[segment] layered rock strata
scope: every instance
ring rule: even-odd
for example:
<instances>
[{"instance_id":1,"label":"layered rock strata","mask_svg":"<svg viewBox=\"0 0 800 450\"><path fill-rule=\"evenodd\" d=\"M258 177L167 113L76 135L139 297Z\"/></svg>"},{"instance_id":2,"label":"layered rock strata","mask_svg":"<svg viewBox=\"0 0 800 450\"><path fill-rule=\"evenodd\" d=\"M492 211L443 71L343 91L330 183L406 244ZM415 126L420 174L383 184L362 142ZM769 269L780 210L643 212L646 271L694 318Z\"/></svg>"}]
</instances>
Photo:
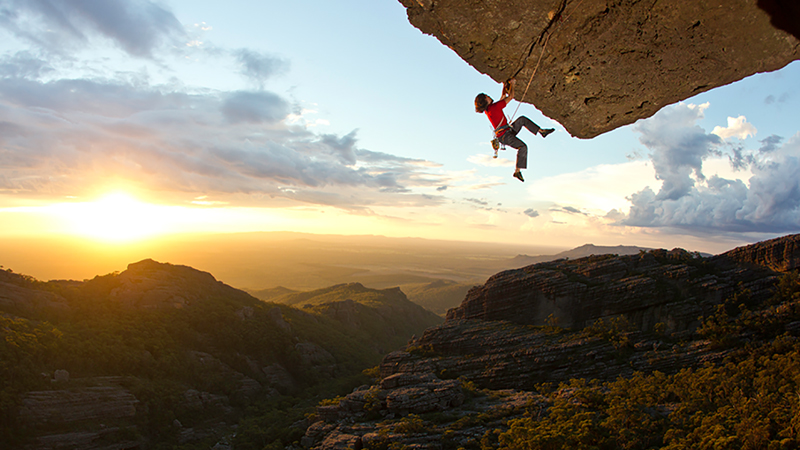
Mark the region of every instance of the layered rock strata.
<instances>
[{"instance_id":1,"label":"layered rock strata","mask_svg":"<svg viewBox=\"0 0 800 450\"><path fill-rule=\"evenodd\" d=\"M511 322L528 325L556 325L568 328L580 328L600 318L623 315L640 330L652 330L657 323L664 323L667 332L677 332L692 329L698 324L697 318L711 307L744 287L751 290L754 299L763 299L770 295L775 279L774 273L765 268L731 264L727 258L706 259L680 249L671 251L659 250L624 256L607 255L570 260L560 260L502 272L488 279L484 285L473 288L459 307L447 311L447 321L470 319Z\"/></svg>"},{"instance_id":2,"label":"layered rock strata","mask_svg":"<svg viewBox=\"0 0 800 450\"><path fill-rule=\"evenodd\" d=\"M359 388L335 405L316 408L318 421L308 428L303 445L318 450L379 447L395 443L411 448L457 448L467 442L477 442L498 430L507 430L508 422L523 413L513 408L493 412L492 406L469 398L461 404L469 390L491 398L503 398L503 392L513 392L514 398L524 398L525 410L547 408L536 391L544 383L556 386L571 379L609 381L632 376L635 372L672 374L684 369L719 363L731 352L695 332L701 321L728 300L756 305L772 297L780 272L797 268L799 234L736 249L707 259L683 250L655 250L634 255L592 257L543 263L498 274L470 292L460 307L450 311L444 324L430 328L401 351L388 354L380 365L380 384ZM796 339L800 334L796 313L800 308L800 300L796 299L751 312L753 320L770 325L770 333ZM405 414L438 412L449 414L434 421ZM763 338L751 331L732 338L754 343Z\"/></svg>"}]
</instances>

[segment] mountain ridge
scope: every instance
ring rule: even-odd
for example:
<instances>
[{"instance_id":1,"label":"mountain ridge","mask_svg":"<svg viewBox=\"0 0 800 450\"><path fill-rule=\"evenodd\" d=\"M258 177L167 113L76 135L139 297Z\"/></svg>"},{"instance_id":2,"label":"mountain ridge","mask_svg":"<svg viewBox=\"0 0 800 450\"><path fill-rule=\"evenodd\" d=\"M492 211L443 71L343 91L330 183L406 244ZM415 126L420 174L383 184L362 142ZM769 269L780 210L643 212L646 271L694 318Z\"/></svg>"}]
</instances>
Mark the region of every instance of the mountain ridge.
<instances>
[{"instance_id":1,"label":"mountain ridge","mask_svg":"<svg viewBox=\"0 0 800 450\"><path fill-rule=\"evenodd\" d=\"M414 448L467 448L480 440L482 448L504 449L533 448L573 449L579 441L595 448L663 448L679 439L683 448L700 448L706 440L719 438L739 449L758 432L765 446L800 445L791 435L791 418L800 413L800 405L794 405L767 429L703 425L763 420L782 403L778 400L761 410L736 410L738 406L800 387L800 379L783 376L800 365L800 278L795 271L800 235L790 235L707 257L680 249L657 249L633 255L587 257L576 260L559 260L502 272L471 292L443 324L428 329L404 349L384 356L376 385L357 389L332 406L317 407L317 422L305 431L305 446L318 450L364 446L408 446ZM559 291L576 293L575 284L602 294L581 296L582 302L608 303L609 308L589 308L591 313L569 323L558 322L564 316L544 315L528 304L559 302ZM738 383L743 404L715 388L722 383ZM751 385L762 374L770 379ZM771 367L767 361L780 361L781 367ZM582 427L589 427L590 433L581 436ZM657 296L648 301L647 292Z\"/></svg>"},{"instance_id":2,"label":"mountain ridge","mask_svg":"<svg viewBox=\"0 0 800 450\"><path fill-rule=\"evenodd\" d=\"M353 302L324 302L313 308L300 309L276 303L265 302L215 279L212 274L186 266L145 260L129 264L125 271L98 276L88 281L40 281L4 269L0 273L0 441L32 449L79 448L92 449L144 449L156 444L198 445L230 433L245 411L268 415L286 397L297 403L319 394L357 385L367 378L360 372L378 363L384 354L405 344L409 338L442 319L407 300L399 289L376 291L361 287L361 295L377 298L372 306ZM329 310L339 305L349 306L360 321L355 323ZM302 413L288 411L278 422L302 419Z\"/></svg>"}]
</instances>

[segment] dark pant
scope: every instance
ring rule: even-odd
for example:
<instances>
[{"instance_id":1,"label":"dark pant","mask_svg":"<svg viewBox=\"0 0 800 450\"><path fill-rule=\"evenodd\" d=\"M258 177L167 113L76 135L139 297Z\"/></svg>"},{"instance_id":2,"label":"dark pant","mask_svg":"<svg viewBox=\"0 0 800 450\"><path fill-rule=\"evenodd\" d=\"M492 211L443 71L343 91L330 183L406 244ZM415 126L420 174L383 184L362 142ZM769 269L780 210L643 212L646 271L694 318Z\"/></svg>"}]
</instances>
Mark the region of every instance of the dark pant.
<instances>
[{"instance_id":1,"label":"dark pant","mask_svg":"<svg viewBox=\"0 0 800 450\"><path fill-rule=\"evenodd\" d=\"M540 129L540 127L528 118L522 115L511 123L510 128L503 135L498 138L500 142L513 148L517 149L517 156L516 167L520 169L527 169L527 157L528 151L527 146L523 141L516 137L523 127L527 128L532 133L535 135Z\"/></svg>"}]
</instances>

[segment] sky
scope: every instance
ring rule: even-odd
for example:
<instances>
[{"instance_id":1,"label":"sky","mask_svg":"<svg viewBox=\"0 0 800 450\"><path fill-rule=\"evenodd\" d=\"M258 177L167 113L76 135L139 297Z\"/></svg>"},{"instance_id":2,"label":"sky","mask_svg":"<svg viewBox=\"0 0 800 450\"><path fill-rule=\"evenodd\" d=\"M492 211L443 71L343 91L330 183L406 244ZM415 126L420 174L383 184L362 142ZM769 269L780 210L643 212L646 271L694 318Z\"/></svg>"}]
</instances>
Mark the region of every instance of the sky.
<instances>
[{"instance_id":1,"label":"sky","mask_svg":"<svg viewBox=\"0 0 800 450\"><path fill-rule=\"evenodd\" d=\"M513 178L514 150L492 158L490 125L484 116L474 113L473 100L479 91L498 96L502 87L461 60L454 52L408 23L403 6L395 0L330 1L82 0L0 0L0 239L73 236L117 243L185 233L272 231L373 235L574 247L587 243L672 248L718 253L737 246L800 231L800 62L721 87L665 108L652 117L587 140L572 138L561 125L542 115L533 105L523 104L518 111L542 126L557 129L546 140L521 132L531 151L524 184Z\"/></svg>"}]
</instances>

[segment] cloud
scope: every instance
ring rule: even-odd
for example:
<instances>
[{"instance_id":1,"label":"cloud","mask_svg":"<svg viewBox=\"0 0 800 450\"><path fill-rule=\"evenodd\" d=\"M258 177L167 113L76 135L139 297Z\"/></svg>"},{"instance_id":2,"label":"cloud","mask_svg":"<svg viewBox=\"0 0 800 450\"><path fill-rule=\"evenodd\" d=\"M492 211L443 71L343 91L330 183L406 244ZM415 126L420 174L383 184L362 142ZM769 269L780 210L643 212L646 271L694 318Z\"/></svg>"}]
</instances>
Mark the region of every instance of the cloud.
<instances>
[{"instance_id":1,"label":"cloud","mask_svg":"<svg viewBox=\"0 0 800 450\"><path fill-rule=\"evenodd\" d=\"M795 232L800 230L800 132L779 147L782 138L773 135L761 141L762 145L758 150L748 150L742 147L734 148L729 158L734 167L740 169L750 168L752 175L746 183L739 179L729 179L716 175L707 179L701 175L703 160L714 153L719 142L716 135L708 135L694 123L702 117L683 104L663 110L636 130L642 133L641 141L652 151L651 156L658 178L664 181L658 194L648 187L628 196L631 205L629 214L617 223L629 226L684 229L699 234L722 232ZM662 141L666 129L671 129L680 139ZM699 175L696 182L688 177L692 170Z\"/></svg>"},{"instance_id":2,"label":"cloud","mask_svg":"<svg viewBox=\"0 0 800 450\"><path fill-rule=\"evenodd\" d=\"M540 215L538 211L531 208L529 208L522 212L529 217L534 218L539 216Z\"/></svg>"},{"instance_id":3,"label":"cloud","mask_svg":"<svg viewBox=\"0 0 800 450\"><path fill-rule=\"evenodd\" d=\"M231 93L226 95L220 106L220 110L225 118L232 123L248 123L255 124L279 122L288 116L290 109L289 104L283 99L274 93L268 92L252 92L241 91Z\"/></svg>"},{"instance_id":4,"label":"cloud","mask_svg":"<svg viewBox=\"0 0 800 450\"><path fill-rule=\"evenodd\" d=\"M27 78L36 79L46 74L53 72L55 70L47 62L37 57L26 51L20 51L13 55L6 55L0 59L0 77L21 78Z\"/></svg>"},{"instance_id":5,"label":"cloud","mask_svg":"<svg viewBox=\"0 0 800 450\"><path fill-rule=\"evenodd\" d=\"M466 198L465 201L478 205L483 206L488 206L488 202L484 200L473 198Z\"/></svg>"},{"instance_id":6,"label":"cloud","mask_svg":"<svg viewBox=\"0 0 800 450\"><path fill-rule=\"evenodd\" d=\"M753 136L757 133L757 129L751 124L746 122L745 116L740 116L736 118L730 117L727 118L728 126L724 127L716 126L711 133L717 135L723 139L727 139L731 137L736 137L743 140L749 136Z\"/></svg>"},{"instance_id":7,"label":"cloud","mask_svg":"<svg viewBox=\"0 0 800 450\"><path fill-rule=\"evenodd\" d=\"M467 161L471 163L487 167L513 167L515 164L515 162L508 159L502 158L494 158L489 154L475 154L477 155L472 155L467 158Z\"/></svg>"},{"instance_id":8,"label":"cloud","mask_svg":"<svg viewBox=\"0 0 800 450\"><path fill-rule=\"evenodd\" d=\"M588 213L586 213L576 208L570 206L567 206L563 207L555 207L550 209L550 211L555 212L563 212L569 214L588 215Z\"/></svg>"},{"instance_id":9,"label":"cloud","mask_svg":"<svg viewBox=\"0 0 800 450\"><path fill-rule=\"evenodd\" d=\"M172 13L158 4L147 0L5 0L0 6L0 26L6 29L19 39L24 40L47 52L60 53L70 48L86 47L94 37L101 37L109 40L132 56L151 58L155 49L163 43L184 36L183 27Z\"/></svg>"},{"instance_id":10,"label":"cloud","mask_svg":"<svg viewBox=\"0 0 800 450\"><path fill-rule=\"evenodd\" d=\"M703 117L703 112L709 104L697 105L679 103L676 107L663 109L651 118L640 123L634 129L642 134L640 140L651 152L650 158L656 173L656 178L663 181L662 186L657 195L658 200L676 200L690 193L695 183L694 179L703 180L702 161L712 155L718 154L715 149L722 141L717 135L708 134L694 123Z\"/></svg>"},{"instance_id":11,"label":"cloud","mask_svg":"<svg viewBox=\"0 0 800 450\"><path fill-rule=\"evenodd\" d=\"M281 199L361 210L378 205L433 205L443 201L439 197L414 194L414 188L448 185L449 177L428 171L437 164L358 148L356 131L343 136L311 133L307 128L287 125L283 120L292 106L284 99L274 93L241 91L225 93L162 92L159 87L97 80L60 80L46 83L18 78L0 78L0 191L32 195L80 195L105 183L120 180L150 190L206 196L206 201L254 202L265 204Z\"/></svg>"},{"instance_id":12,"label":"cloud","mask_svg":"<svg viewBox=\"0 0 800 450\"><path fill-rule=\"evenodd\" d=\"M783 139L781 136L774 135L770 135L770 136L764 139L759 141L762 145L759 149L759 153L770 153L776 150Z\"/></svg>"},{"instance_id":13,"label":"cloud","mask_svg":"<svg viewBox=\"0 0 800 450\"><path fill-rule=\"evenodd\" d=\"M265 81L274 76L285 73L289 67L289 62L283 59L267 55L247 49L240 49L233 52L233 54L240 66L240 73L247 78L263 88Z\"/></svg>"},{"instance_id":14,"label":"cloud","mask_svg":"<svg viewBox=\"0 0 800 450\"><path fill-rule=\"evenodd\" d=\"M638 160L619 164L605 164L592 167L576 172L563 174L532 180L528 192L538 198L547 199L558 204L565 204L578 205L584 210L591 210L601 214L612 209L627 210L629 203L625 198L632 192L653 183L654 173L652 165L649 161Z\"/></svg>"}]
</instances>

